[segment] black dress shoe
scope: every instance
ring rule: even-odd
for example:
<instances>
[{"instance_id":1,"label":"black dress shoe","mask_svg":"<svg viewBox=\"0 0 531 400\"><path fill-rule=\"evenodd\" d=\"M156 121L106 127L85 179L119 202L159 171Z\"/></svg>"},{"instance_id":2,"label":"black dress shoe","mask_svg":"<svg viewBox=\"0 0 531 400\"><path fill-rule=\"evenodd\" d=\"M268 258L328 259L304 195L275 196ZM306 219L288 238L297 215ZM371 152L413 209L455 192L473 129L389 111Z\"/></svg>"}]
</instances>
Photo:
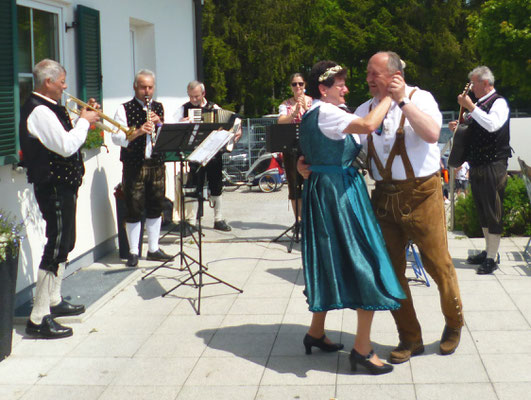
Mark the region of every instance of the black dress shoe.
<instances>
[{"instance_id":1,"label":"black dress shoe","mask_svg":"<svg viewBox=\"0 0 531 400\"><path fill-rule=\"evenodd\" d=\"M58 323L53 319L51 315L46 315L43 319L40 325L35 324L30 320L28 320L26 328L26 334L35 338L50 339L55 339L69 337L73 335L73 331L72 328L64 326Z\"/></svg>"},{"instance_id":2,"label":"black dress shoe","mask_svg":"<svg viewBox=\"0 0 531 400\"><path fill-rule=\"evenodd\" d=\"M62 299L58 305L54 306L50 306L50 310L52 317L68 316L72 316L79 315L85 312L85 305L74 305Z\"/></svg>"},{"instance_id":3,"label":"black dress shoe","mask_svg":"<svg viewBox=\"0 0 531 400\"><path fill-rule=\"evenodd\" d=\"M303 343L305 347L306 353L311 355L312 347L316 347L326 352L333 352L338 351L344 348L344 345L340 343L329 343L331 344L325 342L326 336L324 334L321 338L317 339L313 337L308 334L306 334L303 340Z\"/></svg>"},{"instance_id":4,"label":"black dress shoe","mask_svg":"<svg viewBox=\"0 0 531 400\"><path fill-rule=\"evenodd\" d=\"M232 230L232 228L224 221L226 220L221 220L219 221L215 221L214 224L214 229L227 232Z\"/></svg>"},{"instance_id":5,"label":"black dress shoe","mask_svg":"<svg viewBox=\"0 0 531 400\"><path fill-rule=\"evenodd\" d=\"M487 252L485 251L483 251L478 254L472 255L468 257L466 261L468 263L466 264L471 264L478 265L482 263L487 257Z\"/></svg>"},{"instance_id":6,"label":"black dress shoe","mask_svg":"<svg viewBox=\"0 0 531 400\"><path fill-rule=\"evenodd\" d=\"M498 270L498 264L491 258L486 258L477 269L477 274L482 275L486 274L490 274L496 270L497 268Z\"/></svg>"},{"instance_id":7,"label":"black dress shoe","mask_svg":"<svg viewBox=\"0 0 531 400\"><path fill-rule=\"evenodd\" d=\"M126 264L127 267L135 267L139 264L138 263L139 256L135 254L131 254L131 252L128 256L128 258Z\"/></svg>"},{"instance_id":8,"label":"black dress shoe","mask_svg":"<svg viewBox=\"0 0 531 400\"><path fill-rule=\"evenodd\" d=\"M370 374L375 375L385 374L390 372L393 370L393 366L385 363L381 366L371 363L370 359L374 354L373 349L366 357L360 354L355 350L353 348L350 354L349 359L351 366L351 371L356 372L358 364L366 368Z\"/></svg>"},{"instance_id":9,"label":"black dress shoe","mask_svg":"<svg viewBox=\"0 0 531 400\"><path fill-rule=\"evenodd\" d=\"M148 251L146 259L148 260L157 261L167 261L173 258L169 255L165 253L160 249L158 249L158 250L154 252L150 252Z\"/></svg>"}]
</instances>

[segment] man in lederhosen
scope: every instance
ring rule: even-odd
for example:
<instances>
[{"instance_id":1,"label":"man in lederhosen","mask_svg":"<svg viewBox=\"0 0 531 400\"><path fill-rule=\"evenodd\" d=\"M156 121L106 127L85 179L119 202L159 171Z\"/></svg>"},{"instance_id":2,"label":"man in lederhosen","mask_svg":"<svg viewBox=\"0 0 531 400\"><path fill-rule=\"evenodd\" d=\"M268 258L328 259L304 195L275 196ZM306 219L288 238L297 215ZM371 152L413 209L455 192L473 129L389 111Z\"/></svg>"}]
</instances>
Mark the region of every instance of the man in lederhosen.
<instances>
[{"instance_id":1,"label":"man in lederhosen","mask_svg":"<svg viewBox=\"0 0 531 400\"><path fill-rule=\"evenodd\" d=\"M190 171L187 184L195 187L197 191L202 190L206 179L210 193L210 197L212 201L214 210L214 229L222 231L231 231L231 227L227 224L222 215L222 168L223 170L222 155L223 151L219 151L204 167L200 168L198 164L190 163ZM174 116L175 121L180 122L185 122L189 121L188 113L190 109L200 109L203 111L210 111L216 109L221 109L218 105L207 100L205 96L205 87L203 83L198 81L191 81L187 87L187 92L190 101L179 107ZM194 224L195 217L191 216L191 223Z\"/></svg>"},{"instance_id":2,"label":"man in lederhosen","mask_svg":"<svg viewBox=\"0 0 531 400\"><path fill-rule=\"evenodd\" d=\"M476 274L490 274L498 268L499 256L497 257L501 236L503 232L503 202L505 189L507 182L507 170L508 160L511 156L509 119L510 111L506 100L495 91L494 84L494 75L488 67L480 66L469 72L469 79L473 85L471 89L478 100L475 104L468 95L458 95L458 103L470 112L464 123L468 124L466 138L466 158L470 166L469 178L473 195L486 244L486 249L479 254L468 257L467 264L479 264ZM450 130L454 131L458 121L451 121L449 125Z\"/></svg>"},{"instance_id":3,"label":"man in lederhosen","mask_svg":"<svg viewBox=\"0 0 531 400\"><path fill-rule=\"evenodd\" d=\"M122 185L126 208L126 230L130 251L126 264L129 268L137 266L139 257L139 243L141 239L141 220L144 209L146 214L146 227L148 239L148 245L147 260L164 261L172 258L159 248L159 238L162 219L161 215L165 196L165 175L164 154L153 153L153 142L156 129L164 121L164 110L162 104L152 100L155 87L155 76L153 72L145 69L139 71L135 76L133 89L135 93L134 98L120 106L116 111L115 120L123 125L136 128L130 136L121 131L112 135L113 142L121 147L120 158L123 164ZM148 110L147 102L151 102L150 111L151 119L147 120Z\"/></svg>"},{"instance_id":4,"label":"man in lederhosen","mask_svg":"<svg viewBox=\"0 0 531 400\"><path fill-rule=\"evenodd\" d=\"M373 98L359 106L355 113L362 117L367 115L385 93L390 92L394 100L380 128L365 138L361 135L361 140L367 150L369 171L376 182L371 201L382 231L393 267L407 298L401 301L401 308L392 312L399 335L399 345L390 353L390 361L396 364L408 361L411 357L424 352L421 328L416 315L406 275L406 247L409 240L413 240L420 250L423 266L437 284L445 325L440 342L440 353L444 355L451 354L458 348L463 323L462 306L456 273L448 248L445 214L439 168L440 152L437 143L442 123L442 116L435 100L429 92L406 85L404 78L404 66L399 56L393 52L379 52L370 58L367 68L367 81ZM304 166L300 161L298 167L300 174L305 177Z\"/></svg>"},{"instance_id":5,"label":"man in lederhosen","mask_svg":"<svg viewBox=\"0 0 531 400\"><path fill-rule=\"evenodd\" d=\"M59 104L64 89L66 89L66 72L63 66L53 60L45 59L35 65L33 72L35 89L21 109L20 132L20 141L24 165L27 169L28 182L33 184L35 196L46 225L46 235L47 239L39 267L33 307L25 332L32 337L49 339L67 337L73 335L73 330L56 322L54 317L78 315L85 311L84 305L72 305L61 297L61 287L69 253L73 250L76 237L76 214L77 194L85 171L80 149L85 141L90 124L96 122L99 118L98 112L82 109L74 128L66 109ZM91 100L91 105L98 106Z\"/></svg>"}]
</instances>

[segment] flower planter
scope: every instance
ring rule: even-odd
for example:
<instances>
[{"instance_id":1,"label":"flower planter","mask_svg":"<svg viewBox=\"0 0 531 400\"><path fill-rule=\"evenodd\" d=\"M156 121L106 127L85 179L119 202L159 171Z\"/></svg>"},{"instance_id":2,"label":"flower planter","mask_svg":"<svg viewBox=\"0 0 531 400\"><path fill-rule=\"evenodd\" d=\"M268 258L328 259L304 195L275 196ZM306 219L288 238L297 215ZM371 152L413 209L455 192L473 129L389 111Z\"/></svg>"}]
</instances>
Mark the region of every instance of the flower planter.
<instances>
[{"instance_id":1,"label":"flower planter","mask_svg":"<svg viewBox=\"0 0 531 400\"><path fill-rule=\"evenodd\" d=\"M15 255L8 253L6 258L4 261L0 261L0 362L11 354L12 344L13 322L15 299L17 274L18 272L18 247Z\"/></svg>"}]
</instances>

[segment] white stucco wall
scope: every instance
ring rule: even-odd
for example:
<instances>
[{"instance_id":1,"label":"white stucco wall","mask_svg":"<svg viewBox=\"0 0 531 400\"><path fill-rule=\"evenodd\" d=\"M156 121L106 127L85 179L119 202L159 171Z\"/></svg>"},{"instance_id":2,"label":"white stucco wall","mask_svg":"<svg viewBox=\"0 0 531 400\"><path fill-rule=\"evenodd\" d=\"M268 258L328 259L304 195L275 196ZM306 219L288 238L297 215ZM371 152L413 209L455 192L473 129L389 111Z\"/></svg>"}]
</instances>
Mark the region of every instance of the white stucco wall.
<instances>
[{"instance_id":1,"label":"white stucco wall","mask_svg":"<svg viewBox=\"0 0 531 400\"><path fill-rule=\"evenodd\" d=\"M518 157L524 160L526 164L531 165L531 118L512 118L510 122L510 136L511 134L510 144L514 151L513 157L509 159L508 168L509 171L520 171L521 169L518 163Z\"/></svg>"},{"instance_id":2,"label":"white stucco wall","mask_svg":"<svg viewBox=\"0 0 531 400\"><path fill-rule=\"evenodd\" d=\"M192 0L154 0L149 2L138 0L85 0L81 1L43 0L36 2L20 0L23 5L37 7L39 3L60 8L60 33L63 46L61 60L67 71L67 82L70 94L77 95L75 31L71 29L65 33L64 22L71 24L74 19L74 8L78 4L100 10L103 87L103 105L105 114L112 117L120 104L132 98L134 73L131 62L130 27L131 22L150 25L152 34L139 41L137 45L144 46L151 42L152 47L141 49L143 54L154 54L154 60L140 61L136 67L153 69L157 77L156 99L162 102L167 116L172 115L178 106L187 101L186 84L195 77L194 9ZM85 152L86 175L79 192L77 218L77 240L75 249L69 257L73 260L90 251L99 244L116 235L116 213L113 189L121 180L121 164L119 160L119 148L113 145L110 134L106 134L105 141L109 148L109 154L103 147L101 151L91 150ZM20 253L17 292L31 285L35 280L45 240L45 226L40 216L31 185L27 185L25 172L14 170L11 166L2 166L0 170L0 206L25 222L27 234ZM173 162L167 165L167 196L173 200Z\"/></svg>"}]
</instances>

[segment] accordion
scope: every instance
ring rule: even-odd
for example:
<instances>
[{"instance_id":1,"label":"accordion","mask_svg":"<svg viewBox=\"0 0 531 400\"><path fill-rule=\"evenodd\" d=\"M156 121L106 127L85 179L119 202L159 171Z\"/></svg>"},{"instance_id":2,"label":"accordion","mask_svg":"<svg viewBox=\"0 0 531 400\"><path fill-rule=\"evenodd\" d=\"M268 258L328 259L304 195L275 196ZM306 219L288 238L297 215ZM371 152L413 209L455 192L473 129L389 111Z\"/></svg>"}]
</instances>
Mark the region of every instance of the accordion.
<instances>
[{"instance_id":1,"label":"accordion","mask_svg":"<svg viewBox=\"0 0 531 400\"><path fill-rule=\"evenodd\" d=\"M235 113L231 111L223 109L214 109L210 111L203 111L202 116L202 122L209 123L226 123L230 122L231 118Z\"/></svg>"}]
</instances>

